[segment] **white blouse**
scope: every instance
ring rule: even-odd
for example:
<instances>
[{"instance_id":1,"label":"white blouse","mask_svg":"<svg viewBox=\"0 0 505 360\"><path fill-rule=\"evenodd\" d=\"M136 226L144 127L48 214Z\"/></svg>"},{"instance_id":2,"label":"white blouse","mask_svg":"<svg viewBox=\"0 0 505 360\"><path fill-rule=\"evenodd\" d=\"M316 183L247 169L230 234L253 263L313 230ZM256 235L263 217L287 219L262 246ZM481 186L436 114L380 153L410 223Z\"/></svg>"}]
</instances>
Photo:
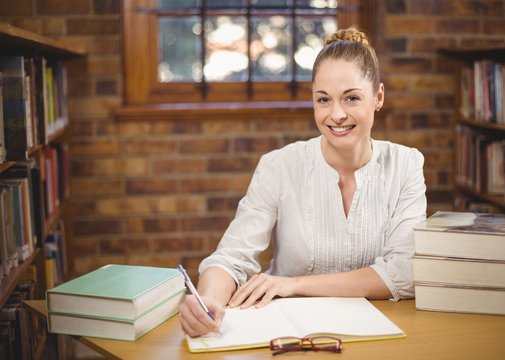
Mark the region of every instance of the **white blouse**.
<instances>
[{"instance_id":1,"label":"white blouse","mask_svg":"<svg viewBox=\"0 0 505 360\"><path fill-rule=\"evenodd\" d=\"M338 183L340 175L324 160L321 148L321 136L309 140L297 142L263 155L257 166L246 194L240 201L236 215L223 236L216 251L201 262L199 269L200 273L210 266L218 266L228 272L238 284L242 284L253 275L262 271L257 256L272 243L273 257L268 273L279 276L299 276L315 274L344 272L370 266L376 271L391 292L395 300L414 296L412 261L414 249L413 226L426 218L426 188L423 173L424 157L418 150L389 142L372 140L372 156L369 162L355 172L356 189L347 218L344 212L342 196Z\"/></svg>"}]
</instances>

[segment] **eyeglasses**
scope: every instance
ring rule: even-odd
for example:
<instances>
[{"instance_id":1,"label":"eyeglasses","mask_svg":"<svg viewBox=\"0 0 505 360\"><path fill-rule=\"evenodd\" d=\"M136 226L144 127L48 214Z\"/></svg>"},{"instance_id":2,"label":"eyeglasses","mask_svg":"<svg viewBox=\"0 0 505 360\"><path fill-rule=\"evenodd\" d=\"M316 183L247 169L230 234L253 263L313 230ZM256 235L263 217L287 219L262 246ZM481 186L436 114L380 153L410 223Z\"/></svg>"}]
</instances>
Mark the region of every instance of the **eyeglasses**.
<instances>
[{"instance_id":1,"label":"eyeglasses","mask_svg":"<svg viewBox=\"0 0 505 360\"><path fill-rule=\"evenodd\" d=\"M302 338L292 337L282 337L270 340L270 349L274 351L272 355L276 355L292 351L324 351L340 353L342 349L342 341L337 338L329 336L317 336L313 337Z\"/></svg>"}]
</instances>

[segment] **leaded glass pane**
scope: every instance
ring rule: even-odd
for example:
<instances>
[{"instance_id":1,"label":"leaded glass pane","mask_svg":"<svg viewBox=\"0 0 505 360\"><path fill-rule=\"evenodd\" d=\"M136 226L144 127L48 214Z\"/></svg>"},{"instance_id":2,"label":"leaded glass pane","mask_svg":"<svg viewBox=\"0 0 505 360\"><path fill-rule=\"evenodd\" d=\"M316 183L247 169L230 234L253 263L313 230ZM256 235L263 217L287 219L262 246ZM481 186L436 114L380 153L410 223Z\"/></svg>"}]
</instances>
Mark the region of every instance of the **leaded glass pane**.
<instances>
[{"instance_id":1,"label":"leaded glass pane","mask_svg":"<svg viewBox=\"0 0 505 360\"><path fill-rule=\"evenodd\" d=\"M291 46L291 33L290 29L291 19L283 16L271 16L269 17L256 17L252 19L251 50L252 74L252 80L257 81L286 81L290 80L290 73L292 64L290 60Z\"/></svg>"},{"instance_id":2,"label":"leaded glass pane","mask_svg":"<svg viewBox=\"0 0 505 360\"><path fill-rule=\"evenodd\" d=\"M205 24L206 42L206 63L204 69L205 78L209 81L243 81L247 80L248 59L247 52L247 21L245 17L215 16L217 17L209 17Z\"/></svg>"},{"instance_id":3,"label":"leaded glass pane","mask_svg":"<svg viewBox=\"0 0 505 360\"><path fill-rule=\"evenodd\" d=\"M300 7L309 7L317 9L325 9L323 8L336 9L337 7L337 0L296 0L296 5Z\"/></svg>"},{"instance_id":4,"label":"leaded glass pane","mask_svg":"<svg viewBox=\"0 0 505 360\"><path fill-rule=\"evenodd\" d=\"M253 8L270 7L286 7L291 4L291 0L251 0L251 5Z\"/></svg>"},{"instance_id":5,"label":"leaded glass pane","mask_svg":"<svg viewBox=\"0 0 505 360\"><path fill-rule=\"evenodd\" d=\"M296 80L303 81L311 81L312 67L316 56L323 46L325 36L336 31L337 27L336 19L332 17L317 18L313 17L308 17L306 18L298 18L296 22L296 38L297 48L295 53L296 73Z\"/></svg>"},{"instance_id":6,"label":"leaded glass pane","mask_svg":"<svg viewBox=\"0 0 505 360\"><path fill-rule=\"evenodd\" d=\"M160 82L186 82L201 81L202 77L201 68L202 70L201 57L201 43L200 39L201 29L200 21L199 17L186 17L182 18L164 17L159 20L159 25L160 57L158 69L158 78Z\"/></svg>"},{"instance_id":7,"label":"leaded glass pane","mask_svg":"<svg viewBox=\"0 0 505 360\"><path fill-rule=\"evenodd\" d=\"M190 9L195 8L195 7L200 5L200 1L198 0L159 0L159 8L165 10L171 10Z\"/></svg>"},{"instance_id":8,"label":"leaded glass pane","mask_svg":"<svg viewBox=\"0 0 505 360\"><path fill-rule=\"evenodd\" d=\"M218 8L241 8L246 5L244 0L207 0L206 4L209 9Z\"/></svg>"}]
</instances>

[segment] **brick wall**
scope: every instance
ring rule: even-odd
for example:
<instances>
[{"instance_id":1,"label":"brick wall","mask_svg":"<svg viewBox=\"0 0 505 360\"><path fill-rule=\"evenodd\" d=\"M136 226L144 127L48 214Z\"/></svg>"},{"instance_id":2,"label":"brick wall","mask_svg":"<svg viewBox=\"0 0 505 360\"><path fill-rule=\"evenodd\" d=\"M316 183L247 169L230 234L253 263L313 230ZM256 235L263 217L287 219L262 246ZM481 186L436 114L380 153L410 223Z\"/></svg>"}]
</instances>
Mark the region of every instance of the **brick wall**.
<instances>
[{"instance_id":1,"label":"brick wall","mask_svg":"<svg viewBox=\"0 0 505 360\"><path fill-rule=\"evenodd\" d=\"M73 223L69 224L72 235L69 246L72 256L71 269L79 274L111 262L173 266L182 261L194 276L200 260L214 248L233 215L239 198L244 194L256 163L261 154L297 139L305 139L318 134L311 118L303 117L288 120L196 119L188 121L128 122L114 120L113 112L122 102L120 0L3 0L0 4L0 20L71 43L86 46L90 56L69 63L69 109L71 117L71 198ZM373 136L417 147L426 157L425 175L428 187L429 214L439 209L450 209L453 167L453 132L455 95L454 64L436 54L436 49L440 47L505 43L505 1L407 0L378 1L376 44L382 66L388 111L377 117Z\"/></svg>"}]
</instances>

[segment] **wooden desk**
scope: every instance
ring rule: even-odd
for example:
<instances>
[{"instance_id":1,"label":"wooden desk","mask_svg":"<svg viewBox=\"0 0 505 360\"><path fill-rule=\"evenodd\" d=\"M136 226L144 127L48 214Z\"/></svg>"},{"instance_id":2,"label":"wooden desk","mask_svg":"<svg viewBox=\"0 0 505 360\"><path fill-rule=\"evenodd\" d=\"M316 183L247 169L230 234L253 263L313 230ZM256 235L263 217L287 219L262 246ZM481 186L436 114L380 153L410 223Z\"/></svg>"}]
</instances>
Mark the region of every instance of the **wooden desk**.
<instances>
[{"instance_id":1,"label":"wooden desk","mask_svg":"<svg viewBox=\"0 0 505 360\"><path fill-rule=\"evenodd\" d=\"M276 359L288 358L293 359L369 359L406 359L410 360L417 359L429 360L440 359L505 359L505 316L497 316L416 311L414 300L404 300L396 303L385 300L372 302L375 306L407 333L407 337L400 339L345 343L342 354L308 352L284 354ZM88 337L73 337L109 359L168 359L172 360L195 359L231 360L268 359L273 358L269 349L263 349L193 354L188 351L177 317L173 317L135 342L111 340ZM45 301L41 300L26 301L27 307L45 319L46 314Z\"/></svg>"}]
</instances>

